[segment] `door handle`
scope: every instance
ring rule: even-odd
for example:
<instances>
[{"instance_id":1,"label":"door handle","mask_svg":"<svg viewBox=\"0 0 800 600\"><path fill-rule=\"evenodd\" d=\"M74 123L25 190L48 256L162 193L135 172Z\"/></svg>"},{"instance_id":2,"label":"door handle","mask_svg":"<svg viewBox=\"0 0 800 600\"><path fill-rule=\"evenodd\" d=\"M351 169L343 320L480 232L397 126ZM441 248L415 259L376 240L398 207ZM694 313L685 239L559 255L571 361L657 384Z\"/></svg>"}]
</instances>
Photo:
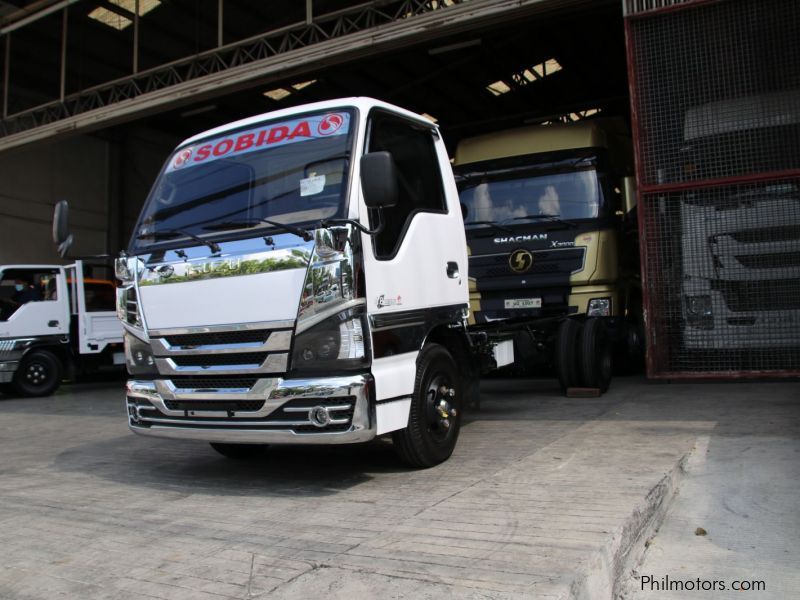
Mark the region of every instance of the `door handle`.
<instances>
[{"instance_id":1,"label":"door handle","mask_svg":"<svg viewBox=\"0 0 800 600\"><path fill-rule=\"evenodd\" d=\"M459 277L459 270L458 263L450 261L451 262L447 262L446 271L448 278L454 279Z\"/></svg>"},{"instance_id":2,"label":"door handle","mask_svg":"<svg viewBox=\"0 0 800 600\"><path fill-rule=\"evenodd\" d=\"M50 320L48 323L48 327L58 327L59 325L59 321L57 320Z\"/></svg>"}]
</instances>

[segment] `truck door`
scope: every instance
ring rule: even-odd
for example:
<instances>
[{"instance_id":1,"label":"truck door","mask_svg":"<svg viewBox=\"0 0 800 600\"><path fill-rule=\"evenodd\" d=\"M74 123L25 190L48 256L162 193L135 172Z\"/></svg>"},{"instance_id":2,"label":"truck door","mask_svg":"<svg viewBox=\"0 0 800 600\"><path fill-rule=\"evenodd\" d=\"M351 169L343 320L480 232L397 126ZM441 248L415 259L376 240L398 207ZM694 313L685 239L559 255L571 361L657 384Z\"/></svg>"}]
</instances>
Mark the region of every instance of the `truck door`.
<instances>
[{"instance_id":1,"label":"truck door","mask_svg":"<svg viewBox=\"0 0 800 600\"><path fill-rule=\"evenodd\" d=\"M77 346L79 354L89 354L102 352L107 345L122 342L122 325L116 314L114 285L111 280L86 278L81 260L69 268L69 276L72 316L76 321L77 333Z\"/></svg>"},{"instance_id":2,"label":"truck door","mask_svg":"<svg viewBox=\"0 0 800 600\"><path fill-rule=\"evenodd\" d=\"M54 266L12 266L4 268L0 274L0 338L20 338L69 335L69 312L65 274L62 268Z\"/></svg>"},{"instance_id":3,"label":"truck door","mask_svg":"<svg viewBox=\"0 0 800 600\"><path fill-rule=\"evenodd\" d=\"M432 324L463 311L467 304L467 256L463 225L450 165L436 129L382 110L375 110L370 114L366 152L389 151L397 167L400 198L398 204L383 211L384 231L371 238L365 237L364 257L367 304L373 330L373 373L376 378L376 392L378 400L410 395L415 377L416 357ZM374 228L378 222L376 214L371 214L370 225Z\"/></svg>"}]
</instances>

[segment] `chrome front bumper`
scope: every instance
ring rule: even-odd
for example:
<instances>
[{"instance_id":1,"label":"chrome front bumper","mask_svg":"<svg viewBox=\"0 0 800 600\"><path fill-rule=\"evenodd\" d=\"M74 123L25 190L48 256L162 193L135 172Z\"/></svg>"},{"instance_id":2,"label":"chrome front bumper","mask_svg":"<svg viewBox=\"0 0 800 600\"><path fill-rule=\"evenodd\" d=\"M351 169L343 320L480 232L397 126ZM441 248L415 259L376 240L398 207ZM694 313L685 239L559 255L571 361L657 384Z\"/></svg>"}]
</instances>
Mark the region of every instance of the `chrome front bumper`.
<instances>
[{"instance_id":1,"label":"chrome front bumper","mask_svg":"<svg viewBox=\"0 0 800 600\"><path fill-rule=\"evenodd\" d=\"M127 383L127 403L129 427L136 434L181 439L191 439L222 443L293 444L342 444L368 441L376 436L376 419L370 397L371 376L364 374L350 376L285 380L280 378L260 379L250 388L214 388L180 389L168 380L144 381L132 380ZM310 412L323 406L331 421L325 427L314 423Z\"/></svg>"},{"instance_id":2,"label":"chrome front bumper","mask_svg":"<svg viewBox=\"0 0 800 600\"><path fill-rule=\"evenodd\" d=\"M14 375L17 369L18 369L19 361L0 361L0 383L9 383L13 381Z\"/></svg>"}]
</instances>

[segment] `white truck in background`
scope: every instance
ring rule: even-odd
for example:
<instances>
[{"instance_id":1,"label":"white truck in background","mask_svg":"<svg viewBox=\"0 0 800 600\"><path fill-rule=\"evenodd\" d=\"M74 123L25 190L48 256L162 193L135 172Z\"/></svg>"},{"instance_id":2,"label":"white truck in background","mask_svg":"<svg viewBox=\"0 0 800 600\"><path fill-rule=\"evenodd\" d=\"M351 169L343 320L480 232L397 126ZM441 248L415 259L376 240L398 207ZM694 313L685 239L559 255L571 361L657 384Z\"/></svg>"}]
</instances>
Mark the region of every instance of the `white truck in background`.
<instances>
[{"instance_id":1,"label":"white truck in background","mask_svg":"<svg viewBox=\"0 0 800 600\"><path fill-rule=\"evenodd\" d=\"M115 287L112 281L85 277L83 261L68 265L0 265L0 385L25 396L42 396L51 394L58 388L63 378L104 366L124 363L122 328L115 311Z\"/></svg>"},{"instance_id":2,"label":"white truck in background","mask_svg":"<svg viewBox=\"0 0 800 600\"><path fill-rule=\"evenodd\" d=\"M268 444L337 444L362 442L390 433L399 457L410 466L429 467L447 460L456 445L464 405L476 403L479 373L513 362L513 342L489 331L470 332L467 246L459 198L447 152L436 125L416 114L370 98L347 98L294 107L238 121L197 135L180 144L165 164L146 201L127 250L116 262L119 314L125 330L128 425L140 435L207 441L224 456L236 458L258 455ZM71 241L66 204L56 207L53 237L63 256Z\"/></svg>"},{"instance_id":3,"label":"white truck in background","mask_svg":"<svg viewBox=\"0 0 800 600\"><path fill-rule=\"evenodd\" d=\"M800 350L800 183L795 177L754 183L708 187L683 193L680 204L680 261L682 289L683 349L689 352L740 352L753 357L754 364L759 364L757 350L775 362L777 356ZM684 122L685 179L711 179L718 165L724 164L720 149L749 147L751 167L775 170L789 169L793 156L784 149L796 145L800 131L800 91L792 90L730 99L697 106L687 110Z\"/></svg>"}]
</instances>

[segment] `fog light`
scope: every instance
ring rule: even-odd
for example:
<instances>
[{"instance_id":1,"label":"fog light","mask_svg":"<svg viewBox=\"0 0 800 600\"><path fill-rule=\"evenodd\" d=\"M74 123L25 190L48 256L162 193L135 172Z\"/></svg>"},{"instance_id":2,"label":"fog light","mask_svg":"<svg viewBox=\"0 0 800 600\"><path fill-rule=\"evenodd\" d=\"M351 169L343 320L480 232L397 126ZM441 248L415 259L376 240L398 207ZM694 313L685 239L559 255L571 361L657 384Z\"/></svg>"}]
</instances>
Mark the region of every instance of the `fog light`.
<instances>
[{"instance_id":1,"label":"fog light","mask_svg":"<svg viewBox=\"0 0 800 600\"><path fill-rule=\"evenodd\" d=\"M588 305L587 314L588 317L606 317L610 316L611 310L611 298L596 298L590 300Z\"/></svg>"},{"instance_id":2,"label":"fog light","mask_svg":"<svg viewBox=\"0 0 800 600\"><path fill-rule=\"evenodd\" d=\"M328 426L331 422L331 418L327 408L322 406L316 406L309 411L308 417L312 424L320 428Z\"/></svg>"}]
</instances>

